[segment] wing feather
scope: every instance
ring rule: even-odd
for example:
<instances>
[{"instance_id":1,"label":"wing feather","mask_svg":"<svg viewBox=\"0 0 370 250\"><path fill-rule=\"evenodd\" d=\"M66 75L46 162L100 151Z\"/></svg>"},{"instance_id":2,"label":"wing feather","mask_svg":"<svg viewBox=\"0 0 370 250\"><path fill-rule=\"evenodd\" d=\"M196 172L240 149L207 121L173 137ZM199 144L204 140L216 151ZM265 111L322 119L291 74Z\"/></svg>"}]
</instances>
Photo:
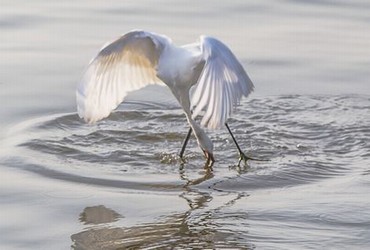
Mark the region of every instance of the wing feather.
<instances>
[{"instance_id":1,"label":"wing feather","mask_svg":"<svg viewBox=\"0 0 370 250\"><path fill-rule=\"evenodd\" d=\"M207 37L202 36L200 42L205 64L191 97L191 105L194 118L204 111L206 111L202 119L201 124L206 127L215 129L222 127L231 115L234 107L240 103L242 96L247 97L253 91L254 86L241 64L227 46L215 38Z\"/></svg>"},{"instance_id":2,"label":"wing feather","mask_svg":"<svg viewBox=\"0 0 370 250\"><path fill-rule=\"evenodd\" d=\"M77 87L76 94L78 115L87 122L93 123L106 117L121 103L127 94L131 91L137 90L149 84L164 84L156 75L156 67L163 49L170 41L167 37L143 31L133 31L124 35L113 42L103 47L96 57L92 59Z\"/></svg>"}]
</instances>

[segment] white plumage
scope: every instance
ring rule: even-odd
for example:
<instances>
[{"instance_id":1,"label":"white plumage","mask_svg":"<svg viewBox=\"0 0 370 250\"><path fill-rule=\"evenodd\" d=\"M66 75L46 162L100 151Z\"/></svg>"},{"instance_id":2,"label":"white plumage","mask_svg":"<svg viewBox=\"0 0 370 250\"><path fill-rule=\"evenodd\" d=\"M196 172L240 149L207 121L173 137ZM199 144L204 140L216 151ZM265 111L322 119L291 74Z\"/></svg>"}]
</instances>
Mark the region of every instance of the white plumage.
<instances>
[{"instance_id":1,"label":"white plumage","mask_svg":"<svg viewBox=\"0 0 370 250\"><path fill-rule=\"evenodd\" d=\"M252 83L242 66L227 46L215 38L201 36L199 42L179 47L174 45L168 37L150 32L134 30L128 33L102 48L96 57L92 60L77 87L76 95L77 99L77 107L79 116L89 123L93 123L107 117L124 99L129 92L142 88L149 84L164 84L168 86L184 110L189 123L195 134L199 145L207 157L213 157L213 145L209 138L193 119L205 111L200 125L210 128L219 128L224 125L232 113L233 107L239 103L242 96L248 96L254 88Z\"/></svg>"}]
</instances>

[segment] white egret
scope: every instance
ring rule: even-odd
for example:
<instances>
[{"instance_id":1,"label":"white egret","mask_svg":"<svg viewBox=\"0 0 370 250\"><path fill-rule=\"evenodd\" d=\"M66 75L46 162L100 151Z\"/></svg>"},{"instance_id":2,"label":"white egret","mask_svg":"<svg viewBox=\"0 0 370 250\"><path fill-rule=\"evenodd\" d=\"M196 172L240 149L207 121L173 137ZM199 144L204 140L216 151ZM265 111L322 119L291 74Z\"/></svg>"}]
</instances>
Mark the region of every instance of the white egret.
<instances>
[{"instance_id":1,"label":"white egret","mask_svg":"<svg viewBox=\"0 0 370 250\"><path fill-rule=\"evenodd\" d=\"M255 87L240 63L227 46L213 37L201 36L198 42L178 47L172 43L171 39L165 36L146 31L134 30L124 35L103 47L97 55L91 61L77 87L76 95L77 99L77 107L79 116L89 123L93 123L107 117L124 99L129 92L139 89L149 84L163 84L167 85L183 109L190 127L189 131L180 153L181 159L188 140L193 130L199 146L202 150L207 160L206 165L211 167L214 161L213 152L213 143L200 126L214 129L225 125L238 149L240 157L239 161L250 159L242 152L230 130L227 121L233 111L234 106L238 104L243 96L248 96ZM201 126L194 119L202 113Z\"/></svg>"}]
</instances>

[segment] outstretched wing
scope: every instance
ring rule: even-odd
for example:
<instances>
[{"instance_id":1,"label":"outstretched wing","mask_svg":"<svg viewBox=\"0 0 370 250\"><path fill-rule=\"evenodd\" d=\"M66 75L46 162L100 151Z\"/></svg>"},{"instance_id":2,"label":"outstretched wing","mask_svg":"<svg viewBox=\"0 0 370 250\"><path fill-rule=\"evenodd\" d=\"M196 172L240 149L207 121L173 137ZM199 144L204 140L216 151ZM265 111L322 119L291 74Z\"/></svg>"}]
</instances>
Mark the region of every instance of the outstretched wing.
<instances>
[{"instance_id":1,"label":"outstretched wing","mask_svg":"<svg viewBox=\"0 0 370 250\"><path fill-rule=\"evenodd\" d=\"M121 103L126 95L131 91L137 90L149 84L163 83L156 75L156 66L163 49L170 40L166 37L143 31L133 31L124 35L115 41L103 47L96 57L92 59L87 69L77 87L76 95L77 101L77 107L79 116L89 123L93 123L106 117Z\"/></svg>"},{"instance_id":2,"label":"outstretched wing","mask_svg":"<svg viewBox=\"0 0 370 250\"><path fill-rule=\"evenodd\" d=\"M193 117L196 117L201 111L205 111L201 124L206 127L211 128L220 128L227 120L231 116L233 109L240 101L243 96L247 96L254 90L254 85L240 63L228 47L218 40L210 37L206 37L202 36L200 41L201 49L203 53L205 64L197 83L192 93L191 103L193 111Z\"/></svg>"}]
</instances>

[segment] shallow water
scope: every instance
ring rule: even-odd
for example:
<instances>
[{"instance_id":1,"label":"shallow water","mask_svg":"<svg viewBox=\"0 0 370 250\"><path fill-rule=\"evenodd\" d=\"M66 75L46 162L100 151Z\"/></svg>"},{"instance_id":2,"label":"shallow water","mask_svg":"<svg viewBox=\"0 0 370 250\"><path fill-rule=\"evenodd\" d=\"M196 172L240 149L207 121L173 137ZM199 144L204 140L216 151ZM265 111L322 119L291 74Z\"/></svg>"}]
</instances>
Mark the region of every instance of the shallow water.
<instances>
[{"instance_id":1,"label":"shallow water","mask_svg":"<svg viewBox=\"0 0 370 250\"><path fill-rule=\"evenodd\" d=\"M357 0L349 4L343 1L266 1L255 3L236 1L232 4L219 1L197 3L179 0L174 6L163 0L155 6L146 1L104 2L87 5L70 1L59 3L36 1L31 5L21 1L4 1L0 10L0 68L0 124L3 128L0 134L0 249L90 249L202 249L207 248L262 249L364 249L370 246L370 218L368 194L370 190L370 97L369 70L370 60L369 3ZM186 151L186 162L182 164L177 155L188 129L185 117L163 90L149 88L134 95L108 118L93 126L85 124L76 114L74 96L75 85L90 57L107 41L133 28L142 28L169 35L179 44L192 41L202 33L217 36L229 44L243 63L256 86L256 91L238 107L229 124L242 148L250 156L257 159L239 167L237 151L226 129L208 132L215 145L215 163L212 171L203 168L205 161L192 136Z\"/></svg>"}]
</instances>

